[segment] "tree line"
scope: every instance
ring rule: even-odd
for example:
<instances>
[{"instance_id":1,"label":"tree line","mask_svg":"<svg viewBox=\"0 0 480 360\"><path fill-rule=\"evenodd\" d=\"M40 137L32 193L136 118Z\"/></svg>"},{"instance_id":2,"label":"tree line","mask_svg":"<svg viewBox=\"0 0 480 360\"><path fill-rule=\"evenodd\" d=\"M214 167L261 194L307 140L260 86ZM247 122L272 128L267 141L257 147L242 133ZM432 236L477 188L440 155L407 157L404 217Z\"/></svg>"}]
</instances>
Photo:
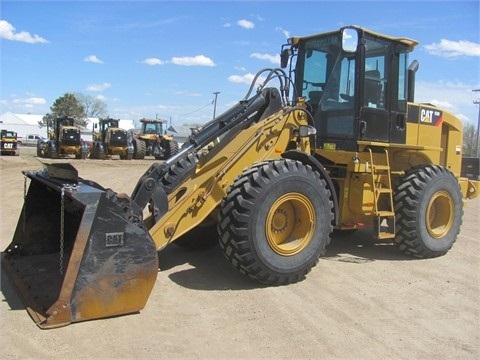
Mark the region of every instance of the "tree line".
<instances>
[{"instance_id":1,"label":"tree line","mask_svg":"<svg viewBox=\"0 0 480 360\"><path fill-rule=\"evenodd\" d=\"M480 145L478 142L478 131L472 123L465 123L463 131L463 148L462 150L463 156L474 157L480 157Z\"/></svg>"}]
</instances>

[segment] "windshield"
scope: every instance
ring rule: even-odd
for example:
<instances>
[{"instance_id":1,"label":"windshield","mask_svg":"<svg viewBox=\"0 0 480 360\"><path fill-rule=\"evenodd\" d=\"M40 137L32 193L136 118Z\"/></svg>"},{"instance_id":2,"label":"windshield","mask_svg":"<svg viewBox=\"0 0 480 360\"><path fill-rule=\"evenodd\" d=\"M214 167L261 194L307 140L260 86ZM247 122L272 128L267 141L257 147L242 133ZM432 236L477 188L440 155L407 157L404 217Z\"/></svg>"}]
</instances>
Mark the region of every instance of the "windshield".
<instances>
[{"instance_id":1,"label":"windshield","mask_svg":"<svg viewBox=\"0 0 480 360\"><path fill-rule=\"evenodd\" d=\"M318 132L316 137L353 138L354 133L355 89L355 74L356 62L355 53L349 53L342 51L342 39L341 32L313 38L308 38L299 44L298 56L296 62L296 84L298 93L305 98L308 108L314 118Z\"/></svg>"},{"instance_id":2,"label":"windshield","mask_svg":"<svg viewBox=\"0 0 480 360\"><path fill-rule=\"evenodd\" d=\"M321 104L323 110L338 108L354 107L353 99L354 91L355 59L353 54L343 53L341 47L341 34L340 33L322 37L306 40L302 50L300 48L297 63L297 89L300 95L306 98L307 103L311 104L314 110Z\"/></svg>"},{"instance_id":3,"label":"windshield","mask_svg":"<svg viewBox=\"0 0 480 360\"><path fill-rule=\"evenodd\" d=\"M149 134L162 134L162 123L144 123L144 133Z\"/></svg>"}]
</instances>

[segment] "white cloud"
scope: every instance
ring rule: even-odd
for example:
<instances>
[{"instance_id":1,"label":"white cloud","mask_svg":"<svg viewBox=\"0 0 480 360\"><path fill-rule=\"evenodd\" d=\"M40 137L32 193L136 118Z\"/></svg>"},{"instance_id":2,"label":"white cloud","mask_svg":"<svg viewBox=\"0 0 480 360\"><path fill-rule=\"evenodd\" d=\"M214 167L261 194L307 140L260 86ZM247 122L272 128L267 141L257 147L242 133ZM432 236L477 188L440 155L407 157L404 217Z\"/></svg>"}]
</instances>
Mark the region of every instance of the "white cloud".
<instances>
[{"instance_id":1,"label":"white cloud","mask_svg":"<svg viewBox=\"0 0 480 360\"><path fill-rule=\"evenodd\" d=\"M282 29L284 28L278 27L277 26L276 30L282 32L286 39L290 38L291 36L289 31Z\"/></svg>"},{"instance_id":2,"label":"white cloud","mask_svg":"<svg viewBox=\"0 0 480 360\"><path fill-rule=\"evenodd\" d=\"M105 63L96 56L97 55L90 55L86 57L85 56L84 61L87 62L101 64Z\"/></svg>"},{"instance_id":3,"label":"white cloud","mask_svg":"<svg viewBox=\"0 0 480 360\"><path fill-rule=\"evenodd\" d=\"M279 65L280 63L280 57L277 53L277 55L263 54L257 53L253 53L249 56L252 58L254 58L262 60L266 60L274 64Z\"/></svg>"},{"instance_id":4,"label":"white cloud","mask_svg":"<svg viewBox=\"0 0 480 360\"><path fill-rule=\"evenodd\" d=\"M12 104L16 106L21 106L27 108L33 108L34 106L46 104L46 100L44 98L36 97L31 97L29 98L16 98L12 100Z\"/></svg>"},{"instance_id":5,"label":"white cloud","mask_svg":"<svg viewBox=\"0 0 480 360\"><path fill-rule=\"evenodd\" d=\"M472 89L479 88L479 84L475 85L456 82L440 81L433 82L417 81L416 83L415 96L415 102L420 103L430 103L435 105L442 109L450 112L462 120L476 123L478 115L478 107L473 104L475 97L475 93L472 92Z\"/></svg>"},{"instance_id":6,"label":"white cloud","mask_svg":"<svg viewBox=\"0 0 480 360\"><path fill-rule=\"evenodd\" d=\"M194 93L185 91L177 91L175 92L174 93L174 94L179 95L193 97L198 97L202 95L198 93Z\"/></svg>"},{"instance_id":7,"label":"white cloud","mask_svg":"<svg viewBox=\"0 0 480 360\"><path fill-rule=\"evenodd\" d=\"M238 25L243 28L247 29L251 29L255 27L255 24L253 22L243 19L237 21L237 25Z\"/></svg>"},{"instance_id":8,"label":"white cloud","mask_svg":"<svg viewBox=\"0 0 480 360\"><path fill-rule=\"evenodd\" d=\"M48 43L48 41L38 35L34 34L33 35L28 32L24 31L20 32L16 32L16 28L5 20L0 20L0 38L6 39L8 40L24 42L32 44L37 43Z\"/></svg>"},{"instance_id":9,"label":"white cloud","mask_svg":"<svg viewBox=\"0 0 480 360\"><path fill-rule=\"evenodd\" d=\"M254 74L248 73L244 75L232 75L228 77L228 81L229 81L233 83L241 83L250 85L252 82L255 76ZM266 78L261 76L257 79L257 83L260 83L264 81L265 79Z\"/></svg>"},{"instance_id":10,"label":"white cloud","mask_svg":"<svg viewBox=\"0 0 480 360\"><path fill-rule=\"evenodd\" d=\"M440 108L447 110L451 110L455 108L455 107L450 101L444 100L433 99L429 102L432 104Z\"/></svg>"},{"instance_id":11,"label":"white cloud","mask_svg":"<svg viewBox=\"0 0 480 360\"><path fill-rule=\"evenodd\" d=\"M432 55L437 55L442 57L451 58L466 56L480 57L480 44L468 41L452 41L444 39L441 39L440 43L435 43L424 46L428 53Z\"/></svg>"},{"instance_id":12,"label":"white cloud","mask_svg":"<svg viewBox=\"0 0 480 360\"><path fill-rule=\"evenodd\" d=\"M212 67L217 65L211 59L203 55L198 55L194 57L173 57L171 60L172 63L177 65L188 66L208 66Z\"/></svg>"},{"instance_id":13,"label":"white cloud","mask_svg":"<svg viewBox=\"0 0 480 360\"><path fill-rule=\"evenodd\" d=\"M111 87L111 84L106 82L102 84L96 84L88 85L86 89L88 91L100 92L105 90Z\"/></svg>"},{"instance_id":14,"label":"white cloud","mask_svg":"<svg viewBox=\"0 0 480 360\"><path fill-rule=\"evenodd\" d=\"M148 58L144 60L141 63L152 66L159 65L163 65L165 62L157 58Z\"/></svg>"}]
</instances>

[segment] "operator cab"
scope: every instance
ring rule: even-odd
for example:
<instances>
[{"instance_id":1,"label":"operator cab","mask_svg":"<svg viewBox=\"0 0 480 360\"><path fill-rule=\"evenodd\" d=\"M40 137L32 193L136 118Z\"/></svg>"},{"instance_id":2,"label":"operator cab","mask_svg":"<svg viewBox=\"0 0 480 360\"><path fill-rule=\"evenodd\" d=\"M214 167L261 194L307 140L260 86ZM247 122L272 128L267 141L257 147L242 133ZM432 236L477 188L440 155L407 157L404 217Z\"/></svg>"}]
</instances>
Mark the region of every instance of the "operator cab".
<instances>
[{"instance_id":1,"label":"operator cab","mask_svg":"<svg viewBox=\"0 0 480 360\"><path fill-rule=\"evenodd\" d=\"M291 38L288 45L282 46L282 67L285 67L290 56L290 70L295 76L295 97L304 97L309 111L313 117L317 131L317 146L323 149L357 151L358 140L388 143L405 143L406 137L405 131L408 94L408 69L407 64L408 54L418 42L409 39L388 37L356 26L349 26L336 31L312 36Z\"/></svg>"},{"instance_id":2,"label":"operator cab","mask_svg":"<svg viewBox=\"0 0 480 360\"><path fill-rule=\"evenodd\" d=\"M155 134L159 135L164 134L163 123L163 121L155 120L141 119L142 125L142 133L147 134Z\"/></svg>"},{"instance_id":3,"label":"operator cab","mask_svg":"<svg viewBox=\"0 0 480 360\"><path fill-rule=\"evenodd\" d=\"M114 146L116 145L121 146L125 144L127 140L127 134L126 130L119 128L119 119L108 118L100 120L100 131L101 141L107 144Z\"/></svg>"}]
</instances>

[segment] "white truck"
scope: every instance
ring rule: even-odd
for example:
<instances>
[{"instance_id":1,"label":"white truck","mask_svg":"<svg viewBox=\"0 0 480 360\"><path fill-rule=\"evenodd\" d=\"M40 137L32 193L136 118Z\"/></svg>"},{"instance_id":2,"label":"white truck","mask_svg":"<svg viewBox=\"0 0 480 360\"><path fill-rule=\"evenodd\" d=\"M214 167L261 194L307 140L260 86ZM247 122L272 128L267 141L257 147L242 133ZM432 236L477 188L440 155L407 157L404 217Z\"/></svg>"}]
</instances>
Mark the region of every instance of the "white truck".
<instances>
[{"instance_id":1,"label":"white truck","mask_svg":"<svg viewBox=\"0 0 480 360\"><path fill-rule=\"evenodd\" d=\"M44 139L41 135L35 134L29 134L24 137L19 137L17 138L17 142L19 146L36 146L38 141L39 140L43 141Z\"/></svg>"}]
</instances>

